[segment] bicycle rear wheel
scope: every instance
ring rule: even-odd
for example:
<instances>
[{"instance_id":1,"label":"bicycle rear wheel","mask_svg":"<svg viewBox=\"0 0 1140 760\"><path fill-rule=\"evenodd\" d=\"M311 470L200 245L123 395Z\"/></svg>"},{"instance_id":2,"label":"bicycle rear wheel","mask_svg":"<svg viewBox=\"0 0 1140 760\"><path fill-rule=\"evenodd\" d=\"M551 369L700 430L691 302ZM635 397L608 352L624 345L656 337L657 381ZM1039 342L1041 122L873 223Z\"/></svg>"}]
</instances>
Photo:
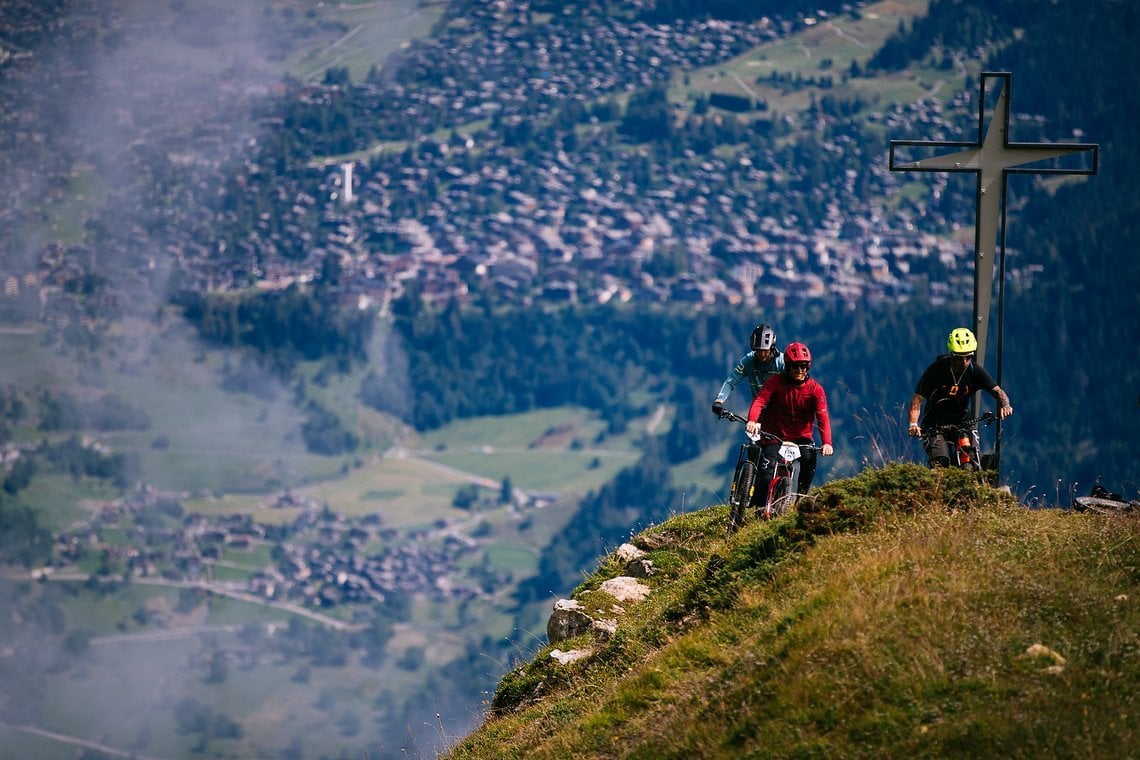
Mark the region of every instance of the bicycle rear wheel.
<instances>
[{"instance_id":1,"label":"bicycle rear wheel","mask_svg":"<svg viewBox=\"0 0 1140 760\"><path fill-rule=\"evenodd\" d=\"M730 534L735 532L743 525L745 512L751 502L754 489L756 474L756 464L749 460L745 460L740 463L733 483L729 501L730 511L728 530Z\"/></svg>"}]
</instances>

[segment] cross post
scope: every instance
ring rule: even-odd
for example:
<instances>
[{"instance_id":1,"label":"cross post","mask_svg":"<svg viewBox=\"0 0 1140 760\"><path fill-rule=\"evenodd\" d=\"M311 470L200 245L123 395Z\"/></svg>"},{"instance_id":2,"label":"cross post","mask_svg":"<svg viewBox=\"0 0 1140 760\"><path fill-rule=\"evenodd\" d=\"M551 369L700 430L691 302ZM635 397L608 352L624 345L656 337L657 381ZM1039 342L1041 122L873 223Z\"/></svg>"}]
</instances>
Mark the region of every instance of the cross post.
<instances>
[{"instance_id":1,"label":"cross post","mask_svg":"<svg viewBox=\"0 0 1140 760\"><path fill-rule=\"evenodd\" d=\"M1006 228L1006 179L1009 174L1068 174L1091 175L1097 173L1099 145L1083 143L1016 143L1009 140L1011 74L1007 72L982 72L980 76L978 135L974 142L891 140L889 146L889 171L918 172L942 171L963 173L971 172L977 175L974 256L973 330L978 340L977 357L984 362L996 259L995 248L1000 245L997 363L996 382L1002 384L1002 337ZM1070 168L1055 166L1022 168L1025 164L1083 154L1091 153L1091 166ZM987 89L998 96L987 125ZM1000 449L1000 421L994 455L994 469L998 468ZM925 151L925 157L913 155Z\"/></svg>"}]
</instances>

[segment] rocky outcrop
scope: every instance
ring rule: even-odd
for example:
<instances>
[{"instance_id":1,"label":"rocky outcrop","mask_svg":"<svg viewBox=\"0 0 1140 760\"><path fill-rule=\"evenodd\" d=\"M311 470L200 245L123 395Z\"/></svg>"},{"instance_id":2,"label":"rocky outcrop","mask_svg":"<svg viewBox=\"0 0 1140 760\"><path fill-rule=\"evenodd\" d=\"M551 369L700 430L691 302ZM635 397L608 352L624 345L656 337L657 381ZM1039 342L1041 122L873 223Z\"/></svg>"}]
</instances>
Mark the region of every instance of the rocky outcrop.
<instances>
[{"instance_id":1,"label":"rocky outcrop","mask_svg":"<svg viewBox=\"0 0 1140 760\"><path fill-rule=\"evenodd\" d=\"M612 606L604 613L620 615L625 609L619 605L641 602L651 593L650 587L641 581L654 573L653 562L645 558L645 552L630 544L622 544L615 553L615 557L624 564L625 574L608 579L600 585L599 590L619 603ZM547 623L547 635L549 643L554 644L591 632L601 639L608 639L616 632L618 621L597 611L589 611L580 601L572 599L560 599L555 602L552 614ZM592 650L572 650L568 653L555 648L550 655L565 665L592 654Z\"/></svg>"},{"instance_id":2,"label":"rocky outcrop","mask_svg":"<svg viewBox=\"0 0 1140 760\"><path fill-rule=\"evenodd\" d=\"M594 621L585 611L584 607L578 601L567 599L559 599L555 603L553 612L547 624L547 635L550 643L558 643L590 631Z\"/></svg>"}]
</instances>

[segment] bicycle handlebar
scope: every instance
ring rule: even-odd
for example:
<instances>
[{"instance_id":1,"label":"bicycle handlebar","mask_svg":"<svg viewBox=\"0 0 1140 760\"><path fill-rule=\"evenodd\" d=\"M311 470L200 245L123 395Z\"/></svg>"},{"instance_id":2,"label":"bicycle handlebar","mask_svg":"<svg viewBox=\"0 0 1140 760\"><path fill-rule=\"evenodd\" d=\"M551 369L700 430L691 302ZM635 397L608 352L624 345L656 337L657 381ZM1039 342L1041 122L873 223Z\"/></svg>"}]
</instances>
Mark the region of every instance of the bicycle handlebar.
<instances>
[{"instance_id":1,"label":"bicycle handlebar","mask_svg":"<svg viewBox=\"0 0 1140 760\"><path fill-rule=\"evenodd\" d=\"M719 419L726 419L744 424L748 423L747 419L728 410L722 409L718 412L714 412ZM758 445L761 439L769 443L784 443L783 439L768 431L760 430L760 438L755 439ZM822 447L814 444L804 444L796 443L800 448L813 450L818 452L822 451Z\"/></svg>"},{"instance_id":2,"label":"bicycle handlebar","mask_svg":"<svg viewBox=\"0 0 1140 760\"><path fill-rule=\"evenodd\" d=\"M972 428L979 422L983 422L987 423L996 421L999 419L997 414L993 412L985 412L977 417L963 421L959 423L947 423L940 425L933 426L931 430L939 430L952 429L959 430Z\"/></svg>"},{"instance_id":3,"label":"bicycle handlebar","mask_svg":"<svg viewBox=\"0 0 1140 760\"><path fill-rule=\"evenodd\" d=\"M715 413L718 418L723 419L728 419L732 421L743 423L747 423L747 419L726 409L721 409L719 412Z\"/></svg>"}]
</instances>

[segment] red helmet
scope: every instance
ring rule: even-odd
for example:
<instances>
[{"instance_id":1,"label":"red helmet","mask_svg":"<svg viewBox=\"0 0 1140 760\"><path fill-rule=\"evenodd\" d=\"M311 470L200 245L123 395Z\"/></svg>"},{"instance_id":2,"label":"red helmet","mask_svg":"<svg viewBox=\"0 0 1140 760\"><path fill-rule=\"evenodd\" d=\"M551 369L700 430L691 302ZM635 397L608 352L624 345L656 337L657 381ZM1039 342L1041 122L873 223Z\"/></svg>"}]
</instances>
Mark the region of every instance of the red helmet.
<instances>
[{"instance_id":1,"label":"red helmet","mask_svg":"<svg viewBox=\"0 0 1140 760\"><path fill-rule=\"evenodd\" d=\"M806 363L810 365L812 360L810 352L808 348L805 344L798 342L793 342L788 345L784 351L785 364L796 363Z\"/></svg>"}]
</instances>

